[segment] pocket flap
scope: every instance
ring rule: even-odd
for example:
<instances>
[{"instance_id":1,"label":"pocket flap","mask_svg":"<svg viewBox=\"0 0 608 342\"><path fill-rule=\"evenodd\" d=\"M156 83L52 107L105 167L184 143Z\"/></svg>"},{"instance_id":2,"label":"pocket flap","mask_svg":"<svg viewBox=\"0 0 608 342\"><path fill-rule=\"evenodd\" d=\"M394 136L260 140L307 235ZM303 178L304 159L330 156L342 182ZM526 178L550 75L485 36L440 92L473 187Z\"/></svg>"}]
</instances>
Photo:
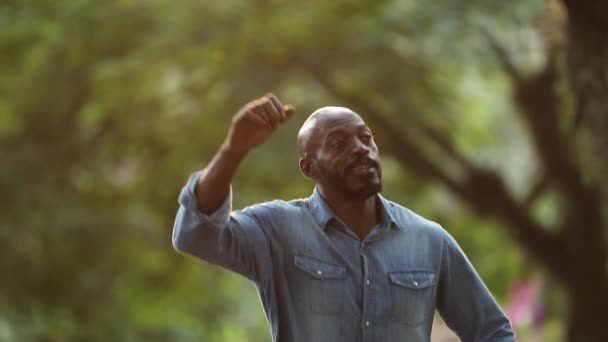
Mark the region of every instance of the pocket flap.
<instances>
[{"instance_id":1,"label":"pocket flap","mask_svg":"<svg viewBox=\"0 0 608 342\"><path fill-rule=\"evenodd\" d=\"M435 273L431 271L406 271L402 272L394 272L389 274L389 277L392 283L404 287L414 289L421 289L433 286L435 285Z\"/></svg>"},{"instance_id":2,"label":"pocket flap","mask_svg":"<svg viewBox=\"0 0 608 342\"><path fill-rule=\"evenodd\" d=\"M346 274L346 269L343 267L322 261L307 256L301 255L296 255L294 260L296 268L300 269L313 277L319 279L336 279L345 278Z\"/></svg>"}]
</instances>

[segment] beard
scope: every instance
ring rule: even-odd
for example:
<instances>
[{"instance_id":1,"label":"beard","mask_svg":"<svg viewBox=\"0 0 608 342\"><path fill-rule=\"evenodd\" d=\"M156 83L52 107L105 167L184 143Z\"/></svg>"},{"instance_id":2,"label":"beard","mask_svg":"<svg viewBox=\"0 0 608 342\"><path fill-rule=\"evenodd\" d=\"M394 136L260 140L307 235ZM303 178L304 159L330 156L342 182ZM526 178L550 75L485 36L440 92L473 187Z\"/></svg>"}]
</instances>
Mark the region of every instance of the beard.
<instances>
[{"instance_id":1,"label":"beard","mask_svg":"<svg viewBox=\"0 0 608 342\"><path fill-rule=\"evenodd\" d=\"M345 169L343 174L331 170L317 163L317 168L319 172L319 177L318 182L323 185L332 189L348 198L357 199L365 199L376 194L380 193L383 189L381 178L381 166L373 160L373 170L370 174L358 175L354 170L356 165L351 165Z\"/></svg>"}]
</instances>

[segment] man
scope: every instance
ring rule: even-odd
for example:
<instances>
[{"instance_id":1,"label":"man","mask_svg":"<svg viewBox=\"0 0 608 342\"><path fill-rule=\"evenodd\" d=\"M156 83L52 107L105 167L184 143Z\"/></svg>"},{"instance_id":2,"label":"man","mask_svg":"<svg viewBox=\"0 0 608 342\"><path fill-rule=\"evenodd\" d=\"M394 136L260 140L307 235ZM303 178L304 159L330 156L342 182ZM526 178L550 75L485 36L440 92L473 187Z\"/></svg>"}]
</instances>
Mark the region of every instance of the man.
<instances>
[{"instance_id":1,"label":"man","mask_svg":"<svg viewBox=\"0 0 608 342\"><path fill-rule=\"evenodd\" d=\"M234 117L227 138L209 165L191 178L180 194L180 203L173 234L173 244L177 250L225 267L250 279L255 283L272 330L273 339L280 342L429 341L435 308L463 341L515 341L509 322L453 238L438 225L382 197L381 166L372 133L360 116L347 108L327 107L317 110L304 123L298 135L299 165L302 174L317 183L311 198L289 201L277 201L256 205L231 213L231 181L241 161L250 150L266 141L277 128L295 113L291 105L283 105L276 96L269 94L246 105Z\"/></svg>"}]
</instances>

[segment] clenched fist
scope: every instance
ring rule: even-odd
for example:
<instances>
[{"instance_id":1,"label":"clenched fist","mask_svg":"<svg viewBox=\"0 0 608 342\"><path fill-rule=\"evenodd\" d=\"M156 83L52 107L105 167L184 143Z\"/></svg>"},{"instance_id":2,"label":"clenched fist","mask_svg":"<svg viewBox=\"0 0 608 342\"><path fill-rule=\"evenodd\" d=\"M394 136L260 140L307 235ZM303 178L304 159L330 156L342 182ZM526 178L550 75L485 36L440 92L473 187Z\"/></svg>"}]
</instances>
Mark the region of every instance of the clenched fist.
<instances>
[{"instance_id":1,"label":"clenched fist","mask_svg":"<svg viewBox=\"0 0 608 342\"><path fill-rule=\"evenodd\" d=\"M261 98L251 101L238 111L236 115L233 117L227 140L227 144L231 151L242 154L263 143L267 140L277 127L289 119L295 112L295 108L291 105L283 105L279 99L273 94L269 93Z\"/></svg>"}]
</instances>

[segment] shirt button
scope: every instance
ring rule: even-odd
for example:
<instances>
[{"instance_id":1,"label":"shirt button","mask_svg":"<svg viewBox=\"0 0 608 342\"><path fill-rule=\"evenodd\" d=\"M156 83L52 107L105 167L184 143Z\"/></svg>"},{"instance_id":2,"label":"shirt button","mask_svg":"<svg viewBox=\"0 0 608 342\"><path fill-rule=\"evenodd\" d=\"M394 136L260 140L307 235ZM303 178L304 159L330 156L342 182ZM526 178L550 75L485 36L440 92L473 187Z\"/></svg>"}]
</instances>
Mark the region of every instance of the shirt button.
<instances>
[{"instance_id":1,"label":"shirt button","mask_svg":"<svg viewBox=\"0 0 608 342\"><path fill-rule=\"evenodd\" d=\"M366 246L364 242L362 242L361 245L362 248L366 248L364 247Z\"/></svg>"},{"instance_id":2,"label":"shirt button","mask_svg":"<svg viewBox=\"0 0 608 342\"><path fill-rule=\"evenodd\" d=\"M370 322L369 321L365 321L366 328L367 327L371 326L370 325Z\"/></svg>"},{"instance_id":3,"label":"shirt button","mask_svg":"<svg viewBox=\"0 0 608 342\"><path fill-rule=\"evenodd\" d=\"M321 270L317 270L316 274L317 272L317 275L321 275L322 273L322 271Z\"/></svg>"},{"instance_id":4,"label":"shirt button","mask_svg":"<svg viewBox=\"0 0 608 342\"><path fill-rule=\"evenodd\" d=\"M370 280L368 279L367 278L366 283L369 287L370 283Z\"/></svg>"},{"instance_id":5,"label":"shirt button","mask_svg":"<svg viewBox=\"0 0 608 342\"><path fill-rule=\"evenodd\" d=\"M417 281L415 281L413 282L414 286L418 287L417 286L419 285Z\"/></svg>"}]
</instances>

